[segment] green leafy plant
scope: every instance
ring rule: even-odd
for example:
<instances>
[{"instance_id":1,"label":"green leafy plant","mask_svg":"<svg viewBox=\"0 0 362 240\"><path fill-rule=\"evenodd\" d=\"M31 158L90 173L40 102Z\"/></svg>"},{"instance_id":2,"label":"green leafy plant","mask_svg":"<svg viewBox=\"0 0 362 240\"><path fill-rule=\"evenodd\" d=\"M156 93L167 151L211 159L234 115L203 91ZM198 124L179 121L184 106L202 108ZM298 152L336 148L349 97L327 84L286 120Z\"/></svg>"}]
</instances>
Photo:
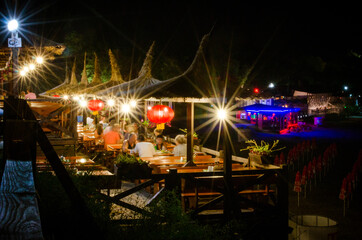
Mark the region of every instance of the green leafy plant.
<instances>
[{"instance_id":1,"label":"green leafy plant","mask_svg":"<svg viewBox=\"0 0 362 240\"><path fill-rule=\"evenodd\" d=\"M279 151L285 148L286 147L283 147L276 149L277 144L278 146L279 140L274 140L272 145L271 145L263 140L262 139L260 144L259 146L255 139L250 140L245 141L245 143L250 144L252 144L244 149L239 150L242 151L249 150L251 154L252 153L262 155L270 155L272 152Z\"/></svg>"},{"instance_id":2,"label":"green leafy plant","mask_svg":"<svg viewBox=\"0 0 362 240\"><path fill-rule=\"evenodd\" d=\"M184 129L180 128L178 129L186 134L184 135L187 135L187 129L186 128ZM198 138L198 135L195 131L193 134L194 138Z\"/></svg>"},{"instance_id":3,"label":"green leafy plant","mask_svg":"<svg viewBox=\"0 0 362 240\"><path fill-rule=\"evenodd\" d=\"M119 154L115 160L115 164L117 168L117 173L118 177L125 179L136 179L150 176L153 168L149 167L149 162L144 161L139 158L132 155L124 154Z\"/></svg>"},{"instance_id":4,"label":"green leafy plant","mask_svg":"<svg viewBox=\"0 0 362 240\"><path fill-rule=\"evenodd\" d=\"M141 123L143 124L141 125L148 127L150 123L151 122L147 119Z\"/></svg>"},{"instance_id":5,"label":"green leafy plant","mask_svg":"<svg viewBox=\"0 0 362 240\"><path fill-rule=\"evenodd\" d=\"M132 165L148 165L148 162L146 162L132 155L126 154L119 154L116 159L115 162L116 165L127 165L125 164Z\"/></svg>"}]
</instances>

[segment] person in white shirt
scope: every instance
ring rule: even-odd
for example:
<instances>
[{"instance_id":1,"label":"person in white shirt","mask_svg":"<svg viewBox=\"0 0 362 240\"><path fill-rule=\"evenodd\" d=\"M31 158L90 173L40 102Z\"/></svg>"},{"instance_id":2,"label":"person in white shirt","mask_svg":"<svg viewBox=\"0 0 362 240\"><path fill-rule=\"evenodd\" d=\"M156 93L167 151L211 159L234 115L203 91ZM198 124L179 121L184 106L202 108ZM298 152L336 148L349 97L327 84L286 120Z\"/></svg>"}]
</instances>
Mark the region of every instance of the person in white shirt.
<instances>
[{"instance_id":1,"label":"person in white shirt","mask_svg":"<svg viewBox=\"0 0 362 240\"><path fill-rule=\"evenodd\" d=\"M141 133L138 137L139 142L136 145L134 149L130 150L130 153L133 154L138 154L140 158L145 157L152 157L156 154L155 149L152 143L148 142L145 141L145 136L142 134Z\"/></svg>"},{"instance_id":2,"label":"person in white shirt","mask_svg":"<svg viewBox=\"0 0 362 240\"><path fill-rule=\"evenodd\" d=\"M173 150L174 156L186 156L187 152L186 137L185 139L184 135L177 135L175 138L176 145Z\"/></svg>"}]
</instances>

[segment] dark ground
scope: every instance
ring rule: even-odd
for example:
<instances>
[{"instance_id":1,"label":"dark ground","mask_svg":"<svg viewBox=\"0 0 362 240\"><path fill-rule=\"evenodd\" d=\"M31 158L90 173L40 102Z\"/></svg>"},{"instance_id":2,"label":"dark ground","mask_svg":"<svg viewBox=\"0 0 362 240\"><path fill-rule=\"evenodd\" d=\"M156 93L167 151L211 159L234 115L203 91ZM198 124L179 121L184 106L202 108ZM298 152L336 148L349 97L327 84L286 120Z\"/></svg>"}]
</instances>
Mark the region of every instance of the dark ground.
<instances>
[{"instance_id":1,"label":"dark ground","mask_svg":"<svg viewBox=\"0 0 362 240\"><path fill-rule=\"evenodd\" d=\"M352 170L353 163L357 160L359 150L362 149L362 119L358 118L326 123L325 127L315 130L317 141L325 144L337 142L338 154L336 164L323 180L314 187L311 192L307 195L306 199L302 198L300 203L300 207L297 207L297 193L290 191L289 198L290 215L303 214L314 214L328 217L338 222L338 239L362 239L362 187L358 186L349 207L346 211L346 216L343 218L343 201L338 198L343 178ZM295 174L289 178L294 181Z\"/></svg>"},{"instance_id":2,"label":"dark ground","mask_svg":"<svg viewBox=\"0 0 362 240\"><path fill-rule=\"evenodd\" d=\"M284 153L288 153L288 148L306 139L316 138L318 147L322 151L331 143L336 142L338 150L338 154L336 164L327 175L323 178L321 182L317 182L317 186L313 186L311 192L307 191L307 198L300 197L300 207L297 206L297 193L292 190L295 176L295 172L290 173L289 180L290 185L289 200L290 217L294 215L308 214L325 216L338 222L338 239L362 239L362 187L358 186L349 207L346 211L346 216L343 218L343 201L339 199L339 193L343 178L352 170L353 163L357 160L359 150L362 149L362 118L350 118L344 120L325 122L324 126L316 128L312 131L285 135L280 135L260 133L256 133L255 138L268 140L279 139L281 146L288 146ZM302 172L303 165L298 169Z\"/></svg>"},{"instance_id":3,"label":"dark ground","mask_svg":"<svg viewBox=\"0 0 362 240\"><path fill-rule=\"evenodd\" d=\"M280 141L279 146L287 146L283 151L286 157L290 148L305 140L315 138L317 143L318 150L322 152L332 143L337 143L338 154L335 165L317 185L312 187L312 191L307 191L307 198L300 197L300 207L297 207L297 193L293 191L293 187L296 170L289 173L289 210L290 216L307 214L324 216L332 219L338 222L338 239L362 239L362 182L360 181L349 207L346 211L346 216L343 218L343 201L339 199L339 194L343 179L352 169L353 164L357 159L359 150L362 149L362 118L356 117L352 117L347 119L333 119L324 122L323 127L316 127L311 131L307 132L293 133L283 135L271 133L261 132L255 129L246 131L248 138L255 139L259 142L263 140L270 142L276 139ZM211 135L205 146L215 149L217 133L216 129ZM234 142L236 154L247 158L247 151L241 152L238 149L245 148L246 144ZM301 174L304 166L304 165L299 168Z\"/></svg>"}]
</instances>

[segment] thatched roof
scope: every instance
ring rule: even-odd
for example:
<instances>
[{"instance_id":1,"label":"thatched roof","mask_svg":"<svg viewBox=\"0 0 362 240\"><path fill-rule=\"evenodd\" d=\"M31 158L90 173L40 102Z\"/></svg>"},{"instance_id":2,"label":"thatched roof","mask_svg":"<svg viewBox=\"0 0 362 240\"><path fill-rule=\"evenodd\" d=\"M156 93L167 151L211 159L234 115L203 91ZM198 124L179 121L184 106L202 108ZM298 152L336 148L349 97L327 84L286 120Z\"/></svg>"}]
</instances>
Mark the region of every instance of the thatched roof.
<instances>
[{"instance_id":1,"label":"thatched roof","mask_svg":"<svg viewBox=\"0 0 362 240\"><path fill-rule=\"evenodd\" d=\"M151 70L151 63L152 57L150 53L147 53L144 64L137 78L125 83L106 89L94 93L98 96L106 96L129 97L141 98L158 97L189 97L202 98L207 96L198 90L197 86L198 84L196 78L192 77L192 74L195 68L196 64L202 60L203 50L209 38L210 33L203 37L196 54L188 69L181 74L172 78L165 80L159 80L152 77ZM153 47L153 43L150 49L151 51Z\"/></svg>"}]
</instances>

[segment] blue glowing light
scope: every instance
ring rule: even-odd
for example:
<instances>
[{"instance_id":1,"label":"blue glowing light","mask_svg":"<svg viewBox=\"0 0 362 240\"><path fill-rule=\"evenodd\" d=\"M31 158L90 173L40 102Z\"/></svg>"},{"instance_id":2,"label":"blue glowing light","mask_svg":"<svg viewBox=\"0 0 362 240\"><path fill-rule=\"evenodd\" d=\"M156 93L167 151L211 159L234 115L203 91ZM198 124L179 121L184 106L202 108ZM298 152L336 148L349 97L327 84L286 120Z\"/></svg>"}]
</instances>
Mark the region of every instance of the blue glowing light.
<instances>
[{"instance_id":1,"label":"blue glowing light","mask_svg":"<svg viewBox=\"0 0 362 240\"><path fill-rule=\"evenodd\" d=\"M289 108L274 106L265 105L261 104L255 104L251 105L243 107L243 108L246 112L263 113L283 113L296 112L300 111L300 108Z\"/></svg>"}]
</instances>

